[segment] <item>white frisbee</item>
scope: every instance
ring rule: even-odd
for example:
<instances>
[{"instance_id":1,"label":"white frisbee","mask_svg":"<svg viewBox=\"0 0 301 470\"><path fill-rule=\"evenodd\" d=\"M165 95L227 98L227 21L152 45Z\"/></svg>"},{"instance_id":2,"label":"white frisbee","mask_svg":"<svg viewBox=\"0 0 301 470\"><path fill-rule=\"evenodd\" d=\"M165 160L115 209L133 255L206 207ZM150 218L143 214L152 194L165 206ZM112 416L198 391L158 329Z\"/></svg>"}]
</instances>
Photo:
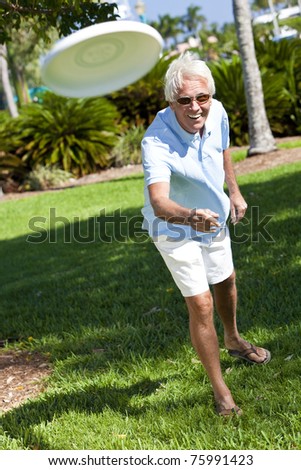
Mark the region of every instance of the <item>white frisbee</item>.
<instances>
[{"instance_id":1,"label":"white frisbee","mask_svg":"<svg viewBox=\"0 0 301 470\"><path fill-rule=\"evenodd\" d=\"M163 39L156 29L146 24L135 21L120 20L96 24L82 29L58 41L49 53L41 59L41 76L45 85L57 94L69 97L89 97L105 95L122 88L136 81L152 69L159 59L163 45Z\"/></svg>"}]
</instances>

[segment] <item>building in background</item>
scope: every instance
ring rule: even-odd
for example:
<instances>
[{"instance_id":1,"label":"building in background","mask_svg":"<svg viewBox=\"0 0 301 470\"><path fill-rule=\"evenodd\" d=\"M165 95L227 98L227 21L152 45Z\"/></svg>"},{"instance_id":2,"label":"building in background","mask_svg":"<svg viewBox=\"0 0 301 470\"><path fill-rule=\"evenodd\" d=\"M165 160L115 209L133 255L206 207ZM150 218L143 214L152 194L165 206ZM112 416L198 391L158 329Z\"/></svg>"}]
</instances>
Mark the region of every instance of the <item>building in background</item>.
<instances>
[{"instance_id":1,"label":"building in background","mask_svg":"<svg viewBox=\"0 0 301 470\"><path fill-rule=\"evenodd\" d=\"M270 12L262 15L256 16L253 19L253 24L256 25L260 24L273 23L273 36L272 40L277 42L283 39L290 39L295 38L300 36L297 30L285 25L281 27L279 25L279 21L282 20L293 17L297 17L301 15L301 0L298 1L298 6L291 7L287 8L283 8L276 10L273 3L273 0L268 0Z\"/></svg>"}]
</instances>

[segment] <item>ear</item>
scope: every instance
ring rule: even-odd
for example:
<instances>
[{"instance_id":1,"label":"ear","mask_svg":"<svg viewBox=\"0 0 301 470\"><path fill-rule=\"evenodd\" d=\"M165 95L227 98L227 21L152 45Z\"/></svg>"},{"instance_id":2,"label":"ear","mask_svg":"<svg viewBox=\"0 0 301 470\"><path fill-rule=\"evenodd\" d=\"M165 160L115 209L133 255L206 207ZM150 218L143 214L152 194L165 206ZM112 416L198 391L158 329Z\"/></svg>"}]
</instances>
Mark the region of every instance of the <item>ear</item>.
<instances>
[{"instance_id":1,"label":"ear","mask_svg":"<svg viewBox=\"0 0 301 470\"><path fill-rule=\"evenodd\" d=\"M175 108L175 103L173 102L169 102L170 109L171 108L174 112Z\"/></svg>"}]
</instances>

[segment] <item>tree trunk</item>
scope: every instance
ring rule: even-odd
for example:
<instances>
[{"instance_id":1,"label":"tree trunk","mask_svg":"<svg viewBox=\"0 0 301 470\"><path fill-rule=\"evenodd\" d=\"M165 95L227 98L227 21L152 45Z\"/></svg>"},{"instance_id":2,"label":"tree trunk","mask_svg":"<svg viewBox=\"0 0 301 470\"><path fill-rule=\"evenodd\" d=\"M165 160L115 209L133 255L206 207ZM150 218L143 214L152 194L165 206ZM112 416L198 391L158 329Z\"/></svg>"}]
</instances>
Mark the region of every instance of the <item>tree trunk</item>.
<instances>
[{"instance_id":1,"label":"tree trunk","mask_svg":"<svg viewBox=\"0 0 301 470\"><path fill-rule=\"evenodd\" d=\"M248 0L233 0L233 9L238 40L242 60L244 84L247 106L250 147L248 151L248 156L274 151L276 148L275 141L271 131L267 117L265 108L261 77L255 51L254 41L251 20L251 13Z\"/></svg>"},{"instance_id":2,"label":"tree trunk","mask_svg":"<svg viewBox=\"0 0 301 470\"><path fill-rule=\"evenodd\" d=\"M13 56L10 52L8 45L6 49L8 67L10 71L10 78L15 90L16 95L18 99L18 103L19 107L20 107L31 102L28 88L27 83L24 76L24 67L16 64Z\"/></svg>"},{"instance_id":3,"label":"tree trunk","mask_svg":"<svg viewBox=\"0 0 301 470\"><path fill-rule=\"evenodd\" d=\"M0 44L0 63L1 75L3 86L4 91L6 98L8 108L10 113L12 117L18 117L19 113L15 102L14 103L14 98L12 90L9 79L9 75L7 61L7 54L6 45L4 44Z\"/></svg>"}]
</instances>

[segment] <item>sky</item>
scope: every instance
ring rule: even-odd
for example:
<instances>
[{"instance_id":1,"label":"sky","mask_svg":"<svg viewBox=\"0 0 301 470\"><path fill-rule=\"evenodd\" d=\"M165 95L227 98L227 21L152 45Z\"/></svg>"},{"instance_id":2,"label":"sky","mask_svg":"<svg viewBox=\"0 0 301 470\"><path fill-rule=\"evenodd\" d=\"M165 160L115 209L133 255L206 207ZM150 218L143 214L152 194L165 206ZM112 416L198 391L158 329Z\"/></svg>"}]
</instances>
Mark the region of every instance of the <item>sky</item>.
<instances>
[{"instance_id":1,"label":"sky","mask_svg":"<svg viewBox=\"0 0 301 470\"><path fill-rule=\"evenodd\" d=\"M159 15L162 16L168 13L171 17L178 16L182 16L187 12L187 8L192 5L200 7L199 13L206 17L209 24L216 23L221 26L225 23L233 23L234 21L232 9L232 0L143 0L145 4L145 15L147 22L157 20ZM135 11L134 7L138 0L127 0L134 13Z\"/></svg>"}]
</instances>

